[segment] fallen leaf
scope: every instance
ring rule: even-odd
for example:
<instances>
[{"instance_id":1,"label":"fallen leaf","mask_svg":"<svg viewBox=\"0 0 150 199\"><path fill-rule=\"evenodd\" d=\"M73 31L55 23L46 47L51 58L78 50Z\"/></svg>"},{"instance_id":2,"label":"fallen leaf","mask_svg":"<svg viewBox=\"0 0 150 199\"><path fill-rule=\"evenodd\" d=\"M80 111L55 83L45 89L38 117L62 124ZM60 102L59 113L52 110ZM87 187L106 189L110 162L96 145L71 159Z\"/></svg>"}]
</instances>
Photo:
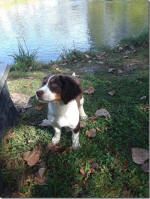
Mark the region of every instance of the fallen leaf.
<instances>
[{"instance_id":1,"label":"fallen leaf","mask_svg":"<svg viewBox=\"0 0 150 199\"><path fill-rule=\"evenodd\" d=\"M132 158L133 162L135 162L137 164L143 164L149 157L149 151L145 149L141 148L132 148L131 150L132 154Z\"/></svg>"},{"instance_id":2,"label":"fallen leaf","mask_svg":"<svg viewBox=\"0 0 150 199\"><path fill-rule=\"evenodd\" d=\"M28 69L31 71L33 68L31 65Z\"/></svg>"},{"instance_id":3,"label":"fallen leaf","mask_svg":"<svg viewBox=\"0 0 150 199\"><path fill-rule=\"evenodd\" d=\"M42 121L43 122L38 125L44 127L50 126L50 124L49 120L45 119Z\"/></svg>"},{"instance_id":4,"label":"fallen leaf","mask_svg":"<svg viewBox=\"0 0 150 199\"><path fill-rule=\"evenodd\" d=\"M62 154L64 154L72 151L73 150L72 147L69 147L63 151Z\"/></svg>"},{"instance_id":5,"label":"fallen leaf","mask_svg":"<svg viewBox=\"0 0 150 199\"><path fill-rule=\"evenodd\" d=\"M92 87L88 88L88 89L84 91L84 93L89 94L93 94L95 90L93 87Z\"/></svg>"},{"instance_id":6,"label":"fallen leaf","mask_svg":"<svg viewBox=\"0 0 150 199\"><path fill-rule=\"evenodd\" d=\"M87 119L92 121L96 119L96 116L92 116Z\"/></svg>"},{"instance_id":7,"label":"fallen leaf","mask_svg":"<svg viewBox=\"0 0 150 199\"><path fill-rule=\"evenodd\" d=\"M120 45L118 49L120 50L118 51L120 51L124 50L123 49Z\"/></svg>"},{"instance_id":8,"label":"fallen leaf","mask_svg":"<svg viewBox=\"0 0 150 199\"><path fill-rule=\"evenodd\" d=\"M126 59L129 57L126 55L124 56L122 57Z\"/></svg>"},{"instance_id":9,"label":"fallen leaf","mask_svg":"<svg viewBox=\"0 0 150 199\"><path fill-rule=\"evenodd\" d=\"M109 68L108 71L110 73L112 73L116 70L113 68Z\"/></svg>"},{"instance_id":10,"label":"fallen leaf","mask_svg":"<svg viewBox=\"0 0 150 199\"><path fill-rule=\"evenodd\" d=\"M107 93L110 94L108 95L114 96L116 92L117 91L113 90Z\"/></svg>"},{"instance_id":11,"label":"fallen leaf","mask_svg":"<svg viewBox=\"0 0 150 199\"><path fill-rule=\"evenodd\" d=\"M96 127L96 130L100 132L102 132L102 130L100 128Z\"/></svg>"},{"instance_id":12,"label":"fallen leaf","mask_svg":"<svg viewBox=\"0 0 150 199\"><path fill-rule=\"evenodd\" d=\"M123 74L123 70L119 69L118 70L118 74Z\"/></svg>"},{"instance_id":13,"label":"fallen leaf","mask_svg":"<svg viewBox=\"0 0 150 199\"><path fill-rule=\"evenodd\" d=\"M96 129L91 129L86 131L86 135L91 138L95 137L96 135Z\"/></svg>"},{"instance_id":14,"label":"fallen leaf","mask_svg":"<svg viewBox=\"0 0 150 199\"><path fill-rule=\"evenodd\" d=\"M101 61L97 62L100 64L104 64L105 63Z\"/></svg>"},{"instance_id":15,"label":"fallen leaf","mask_svg":"<svg viewBox=\"0 0 150 199\"><path fill-rule=\"evenodd\" d=\"M35 106L36 111L37 110L42 110L44 106L45 105L41 103Z\"/></svg>"},{"instance_id":16,"label":"fallen leaf","mask_svg":"<svg viewBox=\"0 0 150 199\"><path fill-rule=\"evenodd\" d=\"M18 192L14 192L13 194L12 192L12 198L25 198L26 196L22 193Z\"/></svg>"},{"instance_id":17,"label":"fallen leaf","mask_svg":"<svg viewBox=\"0 0 150 199\"><path fill-rule=\"evenodd\" d=\"M91 162L91 168L96 169L96 170L99 169L99 164L96 162Z\"/></svg>"},{"instance_id":18,"label":"fallen leaf","mask_svg":"<svg viewBox=\"0 0 150 199\"><path fill-rule=\"evenodd\" d=\"M101 170L101 173L105 173L103 168L99 169Z\"/></svg>"},{"instance_id":19,"label":"fallen leaf","mask_svg":"<svg viewBox=\"0 0 150 199\"><path fill-rule=\"evenodd\" d=\"M61 64L62 66L67 65L67 63L65 62Z\"/></svg>"},{"instance_id":20,"label":"fallen leaf","mask_svg":"<svg viewBox=\"0 0 150 199\"><path fill-rule=\"evenodd\" d=\"M32 76L26 78L32 80L36 78Z\"/></svg>"},{"instance_id":21,"label":"fallen leaf","mask_svg":"<svg viewBox=\"0 0 150 199\"><path fill-rule=\"evenodd\" d=\"M32 105L30 104L26 104L28 105L24 105L23 108L26 109L32 108Z\"/></svg>"},{"instance_id":22,"label":"fallen leaf","mask_svg":"<svg viewBox=\"0 0 150 199\"><path fill-rule=\"evenodd\" d=\"M46 146L46 150L47 154L49 151L53 152L60 153L64 150L63 149L59 144L54 145L53 143L48 143L47 148Z\"/></svg>"},{"instance_id":23,"label":"fallen leaf","mask_svg":"<svg viewBox=\"0 0 150 199\"><path fill-rule=\"evenodd\" d=\"M72 186L72 189L77 190L75 189L79 189L79 186L80 185L76 184Z\"/></svg>"},{"instance_id":24,"label":"fallen leaf","mask_svg":"<svg viewBox=\"0 0 150 199\"><path fill-rule=\"evenodd\" d=\"M35 179L38 184L44 184L46 179L45 175L43 178L39 178L35 176Z\"/></svg>"},{"instance_id":25,"label":"fallen leaf","mask_svg":"<svg viewBox=\"0 0 150 199\"><path fill-rule=\"evenodd\" d=\"M149 162L148 161L144 163L141 165L141 167L145 173L148 173L149 171Z\"/></svg>"},{"instance_id":26,"label":"fallen leaf","mask_svg":"<svg viewBox=\"0 0 150 199\"><path fill-rule=\"evenodd\" d=\"M86 123L82 121L80 121L80 128L84 128L86 125Z\"/></svg>"},{"instance_id":27,"label":"fallen leaf","mask_svg":"<svg viewBox=\"0 0 150 199\"><path fill-rule=\"evenodd\" d=\"M24 152L23 154L23 158L27 163L29 166L33 166L39 162L41 150L40 149L40 145L39 145L35 146L35 147L32 151Z\"/></svg>"},{"instance_id":28,"label":"fallen leaf","mask_svg":"<svg viewBox=\"0 0 150 199\"><path fill-rule=\"evenodd\" d=\"M139 99L141 100L145 100L146 98L146 96L143 96Z\"/></svg>"},{"instance_id":29,"label":"fallen leaf","mask_svg":"<svg viewBox=\"0 0 150 199\"><path fill-rule=\"evenodd\" d=\"M107 118L110 118L111 117L109 112L105 109L101 108L102 109L97 110L95 114L97 116L103 116Z\"/></svg>"},{"instance_id":30,"label":"fallen leaf","mask_svg":"<svg viewBox=\"0 0 150 199\"><path fill-rule=\"evenodd\" d=\"M34 143L34 140L28 140L28 143Z\"/></svg>"},{"instance_id":31,"label":"fallen leaf","mask_svg":"<svg viewBox=\"0 0 150 199\"><path fill-rule=\"evenodd\" d=\"M88 59L91 57L87 54L85 54L85 57Z\"/></svg>"},{"instance_id":32,"label":"fallen leaf","mask_svg":"<svg viewBox=\"0 0 150 199\"><path fill-rule=\"evenodd\" d=\"M55 64L50 67L54 70L59 70L59 68L57 64Z\"/></svg>"},{"instance_id":33,"label":"fallen leaf","mask_svg":"<svg viewBox=\"0 0 150 199\"><path fill-rule=\"evenodd\" d=\"M82 167L80 170L81 175L84 176L85 176L85 171Z\"/></svg>"},{"instance_id":34,"label":"fallen leaf","mask_svg":"<svg viewBox=\"0 0 150 199\"><path fill-rule=\"evenodd\" d=\"M96 172L94 168L89 168L88 170L88 174L94 174Z\"/></svg>"}]
</instances>

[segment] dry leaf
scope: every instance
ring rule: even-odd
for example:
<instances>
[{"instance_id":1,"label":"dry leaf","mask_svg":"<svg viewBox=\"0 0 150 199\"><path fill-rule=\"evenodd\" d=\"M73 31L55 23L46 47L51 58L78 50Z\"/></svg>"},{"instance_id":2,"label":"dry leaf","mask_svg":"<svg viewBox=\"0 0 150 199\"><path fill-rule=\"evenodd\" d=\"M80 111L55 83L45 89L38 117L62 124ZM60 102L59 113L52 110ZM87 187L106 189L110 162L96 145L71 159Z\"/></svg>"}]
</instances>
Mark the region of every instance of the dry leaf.
<instances>
[{"instance_id":1,"label":"dry leaf","mask_svg":"<svg viewBox=\"0 0 150 199\"><path fill-rule=\"evenodd\" d=\"M149 157L149 151L145 149L141 148L132 148L131 150L132 154L132 158L133 162L135 162L137 164L143 164Z\"/></svg>"},{"instance_id":2,"label":"dry leaf","mask_svg":"<svg viewBox=\"0 0 150 199\"><path fill-rule=\"evenodd\" d=\"M59 68L57 64L55 64L50 67L54 70L59 70Z\"/></svg>"},{"instance_id":3,"label":"dry leaf","mask_svg":"<svg viewBox=\"0 0 150 199\"><path fill-rule=\"evenodd\" d=\"M80 170L81 175L84 176L85 176L85 171L82 167Z\"/></svg>"},{"instance_id":4,"label":"dry leaf","mask_svg":"<svg viewBox=\"0 0 150 199\"><path fill-rule=\"evenodd\" d=\"M94 168L89 168L88 170L88 174L94 174L96 172Z\"/></svg>"},{"instance_id":5,"label":"dry leaf","mask_svg":"<svg viewBox=\"0 0 150 199\"><path fill-rule=\"evenodd\" d=\"M64 150L63 149L59 144L54 145L53 143L48 143L47 148L46 146L46 150L47 154L49 151L53 152L60 153Z\"/></svg>"},{"instance_id":6,"label":"dry leaf","mask_svg":"<svg viewBox=\"0 0 150 199\"><path fill-rule=\"evenodd\" d=\"M29 166L33 166L39 162L41 150L40 152L40 146L35 146L35 148L31 151L30 151L23 153L23 158L27 163Z\"/></svg>"},{"instance_id":7,"label":"dry leaf","mask_svg":"<svg viewBox=\"0 0 150 199\"><path fill-rule=\"evenodd\" d=\"M144 163L141 165L141 167L145 173L148 173L149 171L149 162L148 161Z\"/></svg>"},{"instance_id":8,"label":"dry leaf","mask_svg":"<svg viewBox=\"0 0 150 199\"><path fill-rule=\"evenodd\" d=\"M42 110L44 106L45 105L41 103L35 106L36 111L37 110Z\"/></svg>"},{"instance_id":9,"label":"dry leaf","mask_svg":"<svg viewBox=\"0 0 150 199\"><path fill-rule=\"evenodd\" d=\"M79 189L79 186L80 185L76 184L72 186L72 189L77 190L75 189Z\"/></svg>"},{"instance_id":10,"label":"dry leaf","mask_svg":"<svg viewBox=\"0 0 150 199\"><path fill-rule=\"evenodd\" d=\"M112 73L116 70L113 68L109 68L108 71L110 73Z\"/></svg>"},{"instance_id":11,"label":"dry leaf","mask_svg":"<svg viewBox=\"0 0 150 199\"><path fill-rule=\"evenodd\" d=\"M143 96L139 99L141 100L145 100L146 98L146 96Z\"/></svg>"},{"instance_id":12,"label":"dry leaf","mask_svg":"<svg viewBox=\"0 0 150 199\"><path fill-rule=\"evenodd\" d=\"M102 130L100 128L96 127L96 130L100 132L102 132Z\"/></svg>"},{"instance_id":13,"label":"dry leaf","mask_svg":"<svg viewBox=\"0 0 150 199\"><path fill-rule=\"evenodd\" d=\"M86 135L91 138L95 137L96 135L96 129L91 129L86 131Z\"/></svg>"},{"instance_id":14,"label":"dry leaf","mask_svg":"<svg viewBox=\"0 0 150 199\"><path fill-rule=\"evenodd\" d=\"M44 184L46 179L45 175L43 178L39 178L35 176L35 179L38 184Z\"/></svg>"},{"instance_id":15,"label":"dry leaf","mask_svg":"<svg viewBox=\"0 0 150 199\"><path fill-rule=\"evenodd\" d=\"M114 96L116 92L117 91L113 90L107 93L110 94L108 95Z\"/></svg>"},{"instance_id":16,"label":"dry leaf","mask_svg":"<svg viewBox=\"0 0 150 199\"><path fill-rule=\"evenodd\" d=\"M93 87L92 87L88 88L88 89L84 91L84 93L89 94L93 94L95 90Z\"/></svg>"},{"instance_id":17,"label":"dry leaf","mask_svg":"<svg viewBox=\"0 0 150 199\"><path fill-rule=\"evenodd\" d=\"M118 74L123 74L123 70L119 69L118 70Z\"/></svg>"},{"instance_id":18,"label":"dry leaf","mask_svg":"<svg viewBox=\"0 0 150 199\"><path fill-rule=\"evenodd\" d=\"M110 118L111 117L109 112L105 109L101 108L102 109L97 110L95 114L97 116L103 116L107 118Z\"/></svg>"},{"instance_id":19,"label":"dry leaf","mask_svg":"<svg viewBox=\"0 0 150 199\"><path fill-rule=\"evenodd\" d=\"M96 116L92 116L87 119L92 121L96 119Z\"/></svg>"},{"instance_id":20,"label":"dry leaf","mask_svg":"<svg viewBox=\"0 0 150 199\"><path fill-rule=\"evenodd\" d=\"M99 164L96 162L92 162L91 164L91 168L96 169L96 170L99 169Z\"/></svg>"},{"instance_id":21,"label":"dry leaf","mask_svg":"<svg viewBox=\"0 0 150 199\"><path fill-rule=\"evenodd\" d=\"M86 125L86 123L82 121L80 121L80 128L84 128Z\"/></svg>"},{"instance_id":22,"label":"dry leaf","mask_svg":"<svg viewBox=\"0 0 150 199\"><path fill-rule=\"evenodd\" d=\"M50 120L45 119L42 121L43 122L39 124L39 126L46 127L51 125L49 121Z\"/></svg>"},{"instance_id":23,"label":"dry leaf","mask_svg":"<svg viewBox=\"0 0 150 199\"><path fill-rule=\"evenodd\" d=\"M62 154L64 154L72 151L73 150L72 147L69 147L63 151Z\"/></svg>"},{"instance_id":24,"label":"dry leaf","mask_svg":"<svg viewBox=\"0 0 150 199\"><path fill-rule=\"evenodd\" d=\"M85 54L85 57L88 59L91 57L87 54Z\"/></svg>"},{"instance_id":25,"label":"dry leaf","mask_svg":"<svg viewBox=\"0 0 150 199\"><path fill-rule=\"evenodd\" d=\"M26 198L26 196L22 193L18 192L14 192L13 194L12 192L12 198Z\"/></svg>"}]
</instances>

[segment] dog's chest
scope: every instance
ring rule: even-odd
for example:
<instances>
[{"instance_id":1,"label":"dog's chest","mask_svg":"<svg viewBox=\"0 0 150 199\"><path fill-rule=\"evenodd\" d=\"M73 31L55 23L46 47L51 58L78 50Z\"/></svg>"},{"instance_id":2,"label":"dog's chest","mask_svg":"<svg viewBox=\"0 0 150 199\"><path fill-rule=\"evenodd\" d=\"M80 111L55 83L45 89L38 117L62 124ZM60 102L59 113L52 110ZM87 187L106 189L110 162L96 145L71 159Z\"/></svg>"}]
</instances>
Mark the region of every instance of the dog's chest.
<instances>
[{"instance_id":1,"label":"dog's chest","mask_svg":"<svg viewBox=\"0 0 150 199\"><path fill-rule=\"evenodd\" d=\"M63 127L67 126L71 128L75 128L77 125L79 121L79 111L76 100L73 100L66 105L61 102L51 103L48 104L48 119L51 123L53 125L60 126L58 127Z\"/></svg>"}]
</instances>

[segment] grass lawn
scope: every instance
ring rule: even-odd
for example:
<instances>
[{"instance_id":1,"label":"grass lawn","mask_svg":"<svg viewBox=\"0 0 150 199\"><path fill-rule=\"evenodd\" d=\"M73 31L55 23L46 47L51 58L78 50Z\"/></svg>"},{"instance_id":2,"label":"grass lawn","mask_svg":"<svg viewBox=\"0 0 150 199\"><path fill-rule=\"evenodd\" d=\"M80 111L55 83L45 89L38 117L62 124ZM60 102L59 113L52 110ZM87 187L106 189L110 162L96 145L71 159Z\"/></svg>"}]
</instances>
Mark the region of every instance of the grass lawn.
<instances>
[{"instance_id":1,"label":"grass lawn","mask_svg":"<svg viewBox=\"0 0 150 199\"><path fill-rule=\"evenodd\" d=\"M136 49L136 52L125 57L124 52L108 51L101 61L96 55L83 56L70 58L68 62L64 61L56 63L59 68L58 71L52 69L52 64L40 67L35 70L23 72L15 71L10 72L8 80L8 86L11 94L15 93L24 94L29 98L35 95L36 90L41 86L42 77L50 73L58 73L71 74L75 71L82 81L84 90L93 86L95 90L93 94L85 94L85 103L84 105L85 111L89 117L94 116L97 109L104 108L110 113L111 118L98 117L85 120L86 126L80 130L80 140L81 148L77 151L67 150L71 145L71 134L63 131L60 143L59 150L54 150L46 151L47 146L51 141L53 134L53 129L46 127L40 127L39 123L46 118L47 108L45 105L40 111L36 109L38 103L34 98L32 101L32 107L21 114L20 120L17 126L10 130L4 138L1 145L0 158L0 167L2 171L5 188L4 190L3 197L80 197L97 197L101 198L108 197L149 197L148 173L143 172L140 165L136 164L132 161L131 148L136 147L148 149L148 117L149 113L148 102L148 89L149 85L148 64L148 48L141 47ZM40 163L30 166L23 160L23 153L31 150L38 144L40 144L40 161L45 163L46 170L44 176L44 180L40 183L35 177L39 167ZM96 136L92 138L88 137L85 132L93 128L96 129ZM114 96L110 96L108 92L114 90L116 92ZM108 73L108 68L114 68L114 73ZM146 96L146 99L141 100L141 96ZM118 69L124 71L118 73ZM93 71L89 70L93 67Z\"/></svg>"}]
</instances>

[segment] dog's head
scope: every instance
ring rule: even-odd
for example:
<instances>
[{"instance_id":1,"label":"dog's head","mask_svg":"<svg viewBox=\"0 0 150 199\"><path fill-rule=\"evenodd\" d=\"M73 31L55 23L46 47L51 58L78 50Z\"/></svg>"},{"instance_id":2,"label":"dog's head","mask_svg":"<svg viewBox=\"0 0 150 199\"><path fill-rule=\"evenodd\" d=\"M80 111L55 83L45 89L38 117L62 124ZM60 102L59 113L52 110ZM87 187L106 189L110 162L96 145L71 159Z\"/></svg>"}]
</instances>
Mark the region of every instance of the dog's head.
<instances>
[{"instance_id":1,"label":"dog's head","mask_svg":"<svg viewBox=\"0 0 150 199\"><path fill-rule=\"evenodd\" d=\"M36 92L36 96L39 101L43 102L47 102L63 101L65 105L66 104L77 97L79 95L82 93L81 88L79 83L72 78L67 76L57 75L51 75L53 76L48 76L43 79L43 83L41 88Z\"/></svg>"}]
</instances>

